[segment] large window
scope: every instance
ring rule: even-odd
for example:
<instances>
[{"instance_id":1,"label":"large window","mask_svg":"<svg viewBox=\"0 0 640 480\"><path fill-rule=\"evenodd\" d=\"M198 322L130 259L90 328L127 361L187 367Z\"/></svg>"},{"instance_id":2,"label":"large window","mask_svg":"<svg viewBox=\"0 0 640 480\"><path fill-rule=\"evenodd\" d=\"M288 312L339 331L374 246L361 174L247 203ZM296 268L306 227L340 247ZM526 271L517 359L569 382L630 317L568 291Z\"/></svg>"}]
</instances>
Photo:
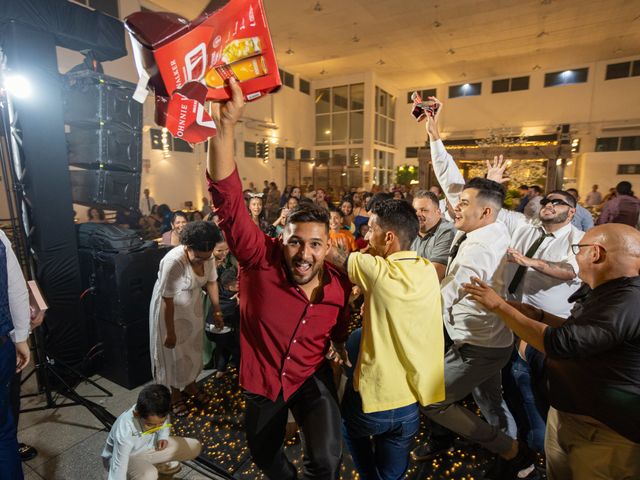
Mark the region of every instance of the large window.
<instances>
[{"instance_id":1,"label":"large window","mask_svg":"<svg viewBox=\"0 0 640 480\"><path fill-rule=\"evenodd\" d=\"M434 87L430 89L416 90L421 96L422 99L425 100L430 96L437 97L437 91ZM411 97L414 91L409 91L407 94L407 103L413 103L413 101Z\"/></svg>"},{"instance_id":2,"label":"large window","mask_svg":"<svg viewBox=\"0 0 640 480\"><path fill-rule=\"evenodd\" d=\"M548 87L571 84L584 83L588 82L588 68L580 68L582 69L564 70L566 71L553 72L545 74L545 78L544 87Z\"/></svg>"},{"instance_id":3,"label":"large window","mask_svg":"<svg viewBox=\"0 0 640 480\"><path fill-rule=\"evenodd\" d=\"M395 118L396 98L377 86L376 89L375 128L374 143L393 147L395 144Z\"/></svg>"},{"instance_id":4,"label":"large window","mask_svg":"<svg viewBox=\"0 0 640 480\"><path fill-rule=\"evenodd\" d=\"M338 149L330 149L316 150L316 154L314 162L314 185L318 186L348 189L352 187L361 187L363 184L362 164L363 166L363 148L353 148L345 149L342 148Z\"/></svg>"},{"instance_id":5,"label":"large window","mask_svg":"<svg viewBox=\"0 0 640 480\"><path fill-rule=\"evenodd\" d=\"M388 186L395 182L394 159L394 155L393 153L375 149L374 152L374 180L377 185Z\"/></svg>"},{"instance_id":6,"label":"large window","mask_svg":"<svg viewBox=\"0 0 640 480\"><path fill-rule=\"evenodd\" d=\"M529 76L522 77L518 77L496 80L492 81L492 93L500 93L512 91L520 91L529 89Z\"/></svg>"},{"instance_id":7,"label":"large window","mask_svg":"<svg viewBox=\"0 0 640 480\"><path fill-rule=\"evenodd\" d=\"M315 91L316 117L316 145L335 145L362 144L364 135L364 84L355 84L319 89Z\"/></svg>"},{"instance_id":8,"label":"large window","mask_svg":"<svg viewBox=\"0 0 640 480\"><path fill-rule=\"evenodd\" d=\"M640 150L640 136L626 136L622 137L601 137L596 139L596 145L595 149L597 152L616 151L635 151Z\"/></svg>"},{"instance_id":9,"label":"large window","mask_svg":"<svg viewBox=\"0 0 640 480\"><path fill-rule=\"evenodd\" d=\"M607 65L605 80L609 80L622 78L626 78L632 76L640 76L640 59L635 61L631 61Z\"/></svg>"},{"instance_id":10,"label":"large window","mask_svg":"<svg viewBox=\"0 0 640 480\"><path fill-rule=\"evenodd\" d=\"M476 96L481 95L482 85L481 81L476 83L466 83L461 85L449 86L449 98L454 98L466 96Z\"/></svg>"}]
</instances>

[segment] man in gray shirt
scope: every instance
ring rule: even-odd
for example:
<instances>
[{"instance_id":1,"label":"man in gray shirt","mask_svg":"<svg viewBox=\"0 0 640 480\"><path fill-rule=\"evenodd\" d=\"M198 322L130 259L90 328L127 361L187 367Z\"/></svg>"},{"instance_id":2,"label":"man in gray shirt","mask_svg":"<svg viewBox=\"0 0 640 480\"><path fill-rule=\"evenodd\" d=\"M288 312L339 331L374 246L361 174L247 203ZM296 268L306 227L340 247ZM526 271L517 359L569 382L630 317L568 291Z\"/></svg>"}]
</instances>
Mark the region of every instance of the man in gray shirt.
<instances>
[{"instance_id":1,"label":"man in gray shirt","mask_svg":"<svg viewBox=\"0 0 640 480\"><path fill-rule=\"evenodd\" d=\"M419 256L426 258L434 265L440 281L443 279L447 265L450 247L456 231L452 223L445 220L439 207L439 201L437 196L432 191L420 190L415 195L412 204L417 213L420 227L419 234L414 240L411 245L411 250L415 250Z\"/></svg>"}]
</instances>

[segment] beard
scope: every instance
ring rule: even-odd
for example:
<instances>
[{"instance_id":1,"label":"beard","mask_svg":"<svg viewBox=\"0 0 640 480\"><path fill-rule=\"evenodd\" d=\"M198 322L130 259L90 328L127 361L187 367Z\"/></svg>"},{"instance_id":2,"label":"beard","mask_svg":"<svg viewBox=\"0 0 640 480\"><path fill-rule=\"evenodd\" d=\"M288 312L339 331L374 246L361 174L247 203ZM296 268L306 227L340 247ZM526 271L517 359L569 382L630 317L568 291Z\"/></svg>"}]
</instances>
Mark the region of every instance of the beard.
<instances>
[{"instance_id":1,"label":"beard","mask_svg":"<svg viewBox=\"0 0 640 480\"><path fill-rule=\"evenodd\" d=\"M320 271L322 267L322 263L317 263L314 261L307 261L300 258L293 258L287 262L287 266L292 279L297 285L305 285L314 279Z\"/></svg>"},{"instance_id":2,"label":"beard","mask_svg":"<svg viewBox=\"0 0 640 480\"><path fill-rule=\"evenodd\" d=\"M542 224L545 225L557 224L565 222L568 218L569 214L569 211L566 211L566 212L558 214L555 216L551 218L541 219Z\"/></svg>"}]
</instances>

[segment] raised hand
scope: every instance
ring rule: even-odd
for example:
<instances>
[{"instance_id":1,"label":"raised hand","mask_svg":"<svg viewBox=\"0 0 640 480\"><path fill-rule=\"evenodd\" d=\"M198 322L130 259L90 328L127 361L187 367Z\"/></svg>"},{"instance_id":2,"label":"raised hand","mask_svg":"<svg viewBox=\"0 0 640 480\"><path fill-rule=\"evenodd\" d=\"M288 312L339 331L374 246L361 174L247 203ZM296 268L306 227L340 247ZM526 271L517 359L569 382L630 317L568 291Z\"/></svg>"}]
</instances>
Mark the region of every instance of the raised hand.
<instances>
[{"instance_id":1,"label":"raised hand","mask_svg":"<svg viewBox=\"0 0 640 480\"><path fill-rule=\"evenodd\" d=\"M509 162L504 160L503 155L494 156L493 161L486 160L487 172L487 179L494 181L501 184L510 181L510 177L506 176L505 173Z\"/></svg>"},{"instance_id":2,"label":"raised hand","mask_svg":"<svg viewBox=\"0 0 640 480\"><path fill-rule=\"evenodd\" d=\"M438 124L441 113L443 109L443 104L435 97L429 95L428 100L434 102L434 107L435 113L431 113L427 115L425 126L427 132L431 140L434 141L440 139Z\"/></svg>"}]
</instances>

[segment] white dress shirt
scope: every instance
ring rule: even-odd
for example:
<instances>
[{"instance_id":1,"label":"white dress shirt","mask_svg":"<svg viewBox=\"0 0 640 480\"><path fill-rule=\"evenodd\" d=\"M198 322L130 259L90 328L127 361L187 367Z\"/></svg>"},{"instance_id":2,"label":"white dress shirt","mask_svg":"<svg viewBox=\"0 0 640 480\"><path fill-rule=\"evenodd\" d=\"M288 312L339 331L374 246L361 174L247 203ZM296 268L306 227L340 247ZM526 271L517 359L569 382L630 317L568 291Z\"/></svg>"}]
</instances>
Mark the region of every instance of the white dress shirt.
<instances>
[{"instance_id":1,"label":"white dress shirt","mask_svg":"<svg viewBox=\"0 0 640 480\"><path fill-rule=\"evenodd\" d=\"M14 328L10 333L10 337L14 343L26 341L29 335L30 319L29 295L25 279L16 256L12 248L9 240L4 232L0 229L0 239L4 245L6 250L8 291L8 297L12 323Z\"/></svg>"},{"instance_id":2,"label":"white dress shirt","mask_svg":"<svg viewBox=\"0 0 640 480\"><path fill-rule=\"evenodd\" d=\"M156 203L153 197L146 197L143 195L140 201L140 211L143 216L149 216L152 208Z\"/></svg>"},{"instance_id":3,"label":"white dress shirt","mask_svg":"<svg viewBox=\"0 0 640 480\"><path fill-rule=\"evenodd\" d=\"M566 299L579 288L581 282L577 277L572 280L567 281L555 278L540 272L532 268L528 268L517 289L513 294L508 294L508 299L527 303L559 317L565 318L569 316L572 305ZM553 233L552 237L545 238L543 242L535 253L532 258L555 262L564 262L570 264L577 274L578 266L574 255L571 249L571 244L579 244L585 233L580 230L570 223ZM511 248L525 254L532 244L542 235L546 232L542 226L524 225L517 230L512 237ZM505 285L508 286L517 271L518 265L514 263L508 263L505 272Z\"/></svg>"},{"instance_id":4,"label":"white dress shirt","mask_svg":"<svg viewBox=\"0 0 640 480\"><path fill-rule=\"evenodd\" d=\"M159 441L169 439L170 431L167 418L162 428L153 433L143 434L141 423L134 415L135 405L117 418L110 431L102 455L104 465L109 471L108 480L126 480L129 460L130 456L142 453L149 450L154 451Z\"/></svg>"},{"instance_id":5,"label":"white dress shirt","mask_svg":"<svg viewBox=\"0 0 640 480\"><path fill-rule=\"evenodd\" d=\"M446 150L442 141L439 140L430 142L430 148L432 161L432 165L435 174L450 204L455 208L465 184L464 178L452 157ZM522 225L527 224L527 218L522 214L518 212L501 209L498 214L498 222L504 223L507 226L510 236ZM444 216L449 220L450 216L448 214Z\"/></svg>"},{"instance_id":6,"label":"white dress shirt","mask_svg":"<svg viewBox=\"0 0 640 480\"><path fill-rule=\"evenodd\" d=\"M466 234L467 238L460 245L457 255L450 261L444 278L441 284L441 293L443 305L443 319L446 330L455 344L471 344L479 346L495 348L508 347L513 344L513 335L498 316L470 298L464 291L462 283L470 283L471 277L477 277L486 282L500 295L504 296L503 269L507 249L511 241L506 224L495 222ZM464 233L459 231L451 245L455 245Z\"/></svg>"}]
</instances>

